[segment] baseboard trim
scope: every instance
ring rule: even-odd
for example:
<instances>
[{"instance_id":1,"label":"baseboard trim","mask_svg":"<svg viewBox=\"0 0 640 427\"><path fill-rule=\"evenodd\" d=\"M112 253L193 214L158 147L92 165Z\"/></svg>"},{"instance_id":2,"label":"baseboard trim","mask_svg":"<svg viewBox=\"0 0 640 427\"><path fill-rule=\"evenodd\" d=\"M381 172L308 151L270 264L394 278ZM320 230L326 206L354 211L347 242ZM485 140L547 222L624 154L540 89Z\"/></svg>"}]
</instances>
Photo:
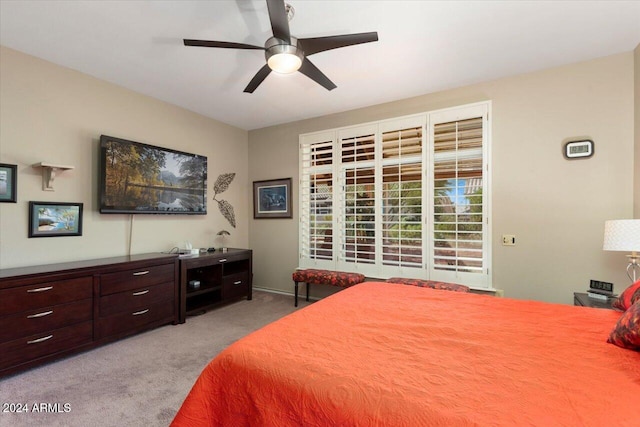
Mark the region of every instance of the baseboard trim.
<instances>
[{"instance_id":1,"label":"baseboard trim","mask_svg":"<svg viewBox=\"0 0 640 427\"><path fill-rule=\"evenodd\" d=\"M256 290L271 293L289 296L293 298L295 298L295 294L293 292L289 292L268 288L254 286L253 289ZM320 300L320 298L312 296L310 296L310 300L316 301ZM306 296L304 295L300 295L299 293L299 298L306 298Z\"/></svg>"},{"instance_id":2,"label":"baseboard trim","mask_svg":"<svg viewBox=\"0 0 640 427\"><path fill-rule=\"evenodd\" d=\"M498 297L504 297L504 290L492 288L493 289L474 289L472 288L470 292L472 293L490 295ZM294 297L296 295L292 292L288 292L269 288L259 287L254 286L253 289L255 290ZM322 298L310 296L310 300L318 301ZM305 298L305 295L299 295L299 298Z\"/></svg>"},{"instance_id":3,"label":"baseboard trim","mask_svg":"<svg viewBox=\"0 0 640 427\"><path fill-rule=\"evenodd\" d=\"M504 290L494 288L488 289L470 288L470 292L472 293L484 295L488 295L498 297L504 297Z\"/></svg>"}]
</instances>

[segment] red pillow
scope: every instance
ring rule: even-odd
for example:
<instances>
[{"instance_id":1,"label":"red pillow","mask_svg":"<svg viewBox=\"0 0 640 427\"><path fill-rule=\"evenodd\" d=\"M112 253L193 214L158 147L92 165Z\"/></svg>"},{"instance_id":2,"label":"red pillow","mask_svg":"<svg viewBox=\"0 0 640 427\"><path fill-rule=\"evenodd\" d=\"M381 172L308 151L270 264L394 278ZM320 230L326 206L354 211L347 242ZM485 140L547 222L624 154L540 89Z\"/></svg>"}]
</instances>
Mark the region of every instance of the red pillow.
<instances>
[{"instance_id":1,"label":"red pillow","mask_svg":"<svg viewBox=\"0 0 640 427\"><path fill-rule=\"evenodd\" d=\"M638 288L633 294L630 300L631 304L633 305L636 301L640 300L640 288Z\"/></svg>"},{"instance_id":2,"label":"red pillow","mask_svg":"<svg viewBox=\"0 0 640 427\"><path fill-rule=\"evenodd\" d=\"M635 292L640 289L640 279L627 288L612 304L612 307L618 309L622 311L626 311L633 304L632 299L635 295Z\"/></svg>"},{"instance_id":3,"label":"red pillow","mask_svg":"<svg viewBox=\"0 0 640 427\"><path fill-rule=\"evenodd\" d=\"M614 344L621 347L633 350L640 350L640 301L637 301L622 315L608 338L607 342Z\"/></svg>"}]
</instances>

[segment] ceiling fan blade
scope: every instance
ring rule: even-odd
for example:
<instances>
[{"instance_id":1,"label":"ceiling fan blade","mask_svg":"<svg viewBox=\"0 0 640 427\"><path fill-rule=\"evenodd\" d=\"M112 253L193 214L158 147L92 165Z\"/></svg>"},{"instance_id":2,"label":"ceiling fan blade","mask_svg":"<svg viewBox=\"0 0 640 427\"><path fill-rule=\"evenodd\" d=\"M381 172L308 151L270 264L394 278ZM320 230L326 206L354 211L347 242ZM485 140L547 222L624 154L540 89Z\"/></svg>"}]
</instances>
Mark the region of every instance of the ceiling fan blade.
<instances>
[{"instance_id":1,"label":"ceiling fan blade","mask_svg":"<svg viewBox=\"0 0 640 427\"><path fill-rule=\"evenodd\" d=\"M253 93L258 86L262 83L266 77L270 74L271 70L268 65L265 64L256 74L244 90L244 92L249 93Z\"/></svg>"},{"instance_id":2,"label":"ceiling fan blade","mask_svg":"<svg viewBox=\"0 0 640 427\"><path fill-rule=\"evenodd\" d=\"M247 49L252 49L265 50L264 47L240 43L217 41L195 40L191 39L184 39L184 45L187 46L212 47L215 48L224 48Z\"/></svg>"},{"instance_id":3,"label":"ceiling fan blade","mask_svg":"<svg viewBox=\"0 0 640 427\"><path fill-rule=\"evenodd\" d=\"M299 71L316 82L324 87L328 90L336 89L334 88L338 87L312 63L306 58L304 58L302 65L298 71Z\"/></svg>"},{"instance_id":4,"label":"ceiling fan blade","mask_svg":"<svg viewBox=\"0 0 640 427\"><path fill-rule=\"evenodd\" d=\"M360 33L354 34L333 36L309 38L304 38L298 39L298 42L306 56L325 51L338 48L359 44L378 41L378 36L377 32L369 32L367 33Z\"/></svg>"},{"instance_id":5,"label":"ceiling fan blade","mask_svg":"<svg viewBox=\"0 0 640 427\"><path fill-rule=\"evenodd\" d=\"M274 37L283 40L288 44L291 44L290 28L284 1L282 0L267 0L267 7Z\"/></svg>"}]
</instances>

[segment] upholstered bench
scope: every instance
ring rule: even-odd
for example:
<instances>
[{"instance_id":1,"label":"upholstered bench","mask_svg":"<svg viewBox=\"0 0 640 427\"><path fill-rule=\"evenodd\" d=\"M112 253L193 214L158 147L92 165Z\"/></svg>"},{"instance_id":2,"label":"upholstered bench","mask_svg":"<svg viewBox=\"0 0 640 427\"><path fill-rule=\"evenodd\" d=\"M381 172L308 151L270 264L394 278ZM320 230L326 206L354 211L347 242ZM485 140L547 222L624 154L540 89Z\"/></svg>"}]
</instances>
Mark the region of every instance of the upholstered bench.
<instances>
[{"instance_id":1,"label":"upholstered bench","mask_svg":"<svg viewBox=\"0 0 640 427\"><path fill-rule=\"evenodd\" d=\"M469 292L469 287L464 285L451 283L407 278L393 277L386 280L385 282L402 284L415 286L422 287L426 287L436 289L447 290L459 292Z\"/></svg>"},{"instance_id":2,"label":"upholstered bench","mask_svg":"<svg viewBox=\"0 0 640 427\"><path fill-rule=\"evenodd\" d=\"M298 286L300 282L306 283L306 301L309 301L309 290L310 284L324 284L346 288L365 281L365 276L361 274L327 270L313 269L301 269L293 271L292 278L295 284L295 306L298 307Z\"/></svg>"}]
</instances>

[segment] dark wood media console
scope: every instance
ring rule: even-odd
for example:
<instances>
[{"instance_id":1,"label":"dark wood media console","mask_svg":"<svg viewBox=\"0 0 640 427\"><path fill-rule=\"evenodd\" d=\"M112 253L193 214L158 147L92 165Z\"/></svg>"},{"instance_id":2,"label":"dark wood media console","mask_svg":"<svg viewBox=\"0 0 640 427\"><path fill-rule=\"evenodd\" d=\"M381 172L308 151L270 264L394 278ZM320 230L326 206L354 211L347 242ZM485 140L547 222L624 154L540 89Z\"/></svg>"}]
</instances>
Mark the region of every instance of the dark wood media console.
<instances>
[{"instance_id":1,"label":"dark wood media console","mask_svg":"<svg viewBox=\"0 0 640 427\"><path fill-rule=\"evenodd\" d=\"M180 257L180 309L179 322L184 323L187 315L200 314L208 309L233 300L245 297L250 301L252 297L252 251L247 249L236 249L230 248L225 252L218 251ZM195 286L189 284L195 281L200 283Z\"/></svg>"},{"instance_id":2,"label":"dark wood media console","mask_svg":"<svg viewBox=\"0 0 640 427\"><path fill-rule=\"evenodd\" d=\"M178 276L179 268L177 255L157 254L144 254L56 264L0 270L0 364L0 377L52 360L169 323L177 324L180 318Z\"/></svg>"}]
</instances>

